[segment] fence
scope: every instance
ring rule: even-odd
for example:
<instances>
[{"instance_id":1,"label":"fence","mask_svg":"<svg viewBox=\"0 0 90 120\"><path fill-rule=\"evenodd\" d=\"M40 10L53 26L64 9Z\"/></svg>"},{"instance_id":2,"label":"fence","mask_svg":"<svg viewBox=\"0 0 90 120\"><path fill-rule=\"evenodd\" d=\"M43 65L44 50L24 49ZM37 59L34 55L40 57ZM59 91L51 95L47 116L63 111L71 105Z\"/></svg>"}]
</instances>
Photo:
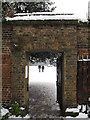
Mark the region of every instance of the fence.
<instances>
[{"instance_id":1,"label":"fence","mask_svg":"<svg viewBox=\"0 0 90 120\"><path fill-rule=\"evenodd\" d=\"M82 59L79 59L78 57L77 66L77 100L78 104L87 104L87 102L90 96L90 58L89 60L87 55L87 59L83 59L83 57L82 55Z\"/></svg>"}]
</instances>

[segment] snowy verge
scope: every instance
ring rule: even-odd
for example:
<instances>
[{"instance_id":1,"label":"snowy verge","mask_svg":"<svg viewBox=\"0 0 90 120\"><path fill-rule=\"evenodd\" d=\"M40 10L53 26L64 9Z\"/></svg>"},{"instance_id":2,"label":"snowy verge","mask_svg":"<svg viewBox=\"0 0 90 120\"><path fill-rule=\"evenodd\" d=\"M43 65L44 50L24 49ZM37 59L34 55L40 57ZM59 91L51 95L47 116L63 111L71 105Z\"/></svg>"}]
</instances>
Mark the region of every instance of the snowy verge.
<instances>
[{"instance_id":1,"label":"snowy verge","mask_svg":"<svg viewBox=\"0 0 90 120\"><path fill-rule=\"evenodd\" d=\"M88 118L88 114L83 113L86 111L86 105L79 105L78 106L77 108L67 108L65 112L66 112L79 113L79 115L75 117L70 116L66 116L66 118ZM81 106L82 106L82 111L80 113Z\"/></svg>"},{"instance_id":2,"label":"snowy verge","mask_svg":"<svg viewBox=\"0 0 90 120\"><path fill-rule=\"evenodd\" d=\"M13 115L8 118L23 118L20 116L17 117L14 115ZM25 118L27 119L31 117L27 114L24 118L23 116L24 119Z\"/></svg>"},{"instance_id":3,"label":"snowy verge","mask_svg":"<svg viewBox=\"0 0 90 120\"><path fill-rule=\"evenodd\" d=\"M1 117L5 116L8 112L9 114L9 110L5 108L1 108ZM22 117L20 115L17 117L14 115L9 116L9 118L18 118L16 119L21 118L26 118L27 119L31 117L27 114L26 116ZM25 110L23 109L25 108L21 107L22 110Z\"/></svg>"},{"instance_id":4,"label":"snowy verge","mask_svg":"<svg viewBox=\"0 0 90 120\"><path fill-rule=\"evenodd\" d=\"M8 109L2 108L1 111L1 116L7 115L6 114L10 111Z\"/></svg>"},{"instance_id":5,"label":"snowy verge","mask_svg":"<svg viewBox=\"0 0 90 120\"><path fill-rule=\"evenodd\" d=\"M83 113L79 113L79 115L75 117L67 116L65 117L68 118L84 118L82 119L87 118L88 118L88 114Z\"/></svg>"}]
</instances>

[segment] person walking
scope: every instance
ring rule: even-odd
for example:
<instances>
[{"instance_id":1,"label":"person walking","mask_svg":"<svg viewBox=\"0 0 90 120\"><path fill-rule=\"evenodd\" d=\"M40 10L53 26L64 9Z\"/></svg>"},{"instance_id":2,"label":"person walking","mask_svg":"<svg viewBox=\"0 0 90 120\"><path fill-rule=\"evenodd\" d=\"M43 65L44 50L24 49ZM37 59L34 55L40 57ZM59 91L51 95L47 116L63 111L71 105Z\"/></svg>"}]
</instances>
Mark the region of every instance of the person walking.
<instances>
[{"instance_id":1,"label":"person walking","mask_svg":"<svg viewBox=\"0 0 90 120\"><path fill-rule=\"evenodd\" d=\"M42 72L44 72L44 66L42 66Z\"/></svg>"},{"instance_id":2,"label":"person walking","mask_svg":"<svg viewBox=\"0 0 90 120\"><path fill-rule=\"evenodd\" d=\"M41 65L38 65L39 73L41 70Z\"/></svg>"}]
</instances>

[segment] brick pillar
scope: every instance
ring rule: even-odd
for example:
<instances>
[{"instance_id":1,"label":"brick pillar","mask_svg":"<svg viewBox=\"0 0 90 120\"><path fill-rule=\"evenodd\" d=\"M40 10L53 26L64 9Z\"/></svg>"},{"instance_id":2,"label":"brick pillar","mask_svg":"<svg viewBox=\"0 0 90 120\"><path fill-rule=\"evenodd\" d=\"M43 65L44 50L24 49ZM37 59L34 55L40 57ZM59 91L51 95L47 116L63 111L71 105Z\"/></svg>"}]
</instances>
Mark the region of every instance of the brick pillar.
<instances>
[{"instance_id":1,"label":"brick pillar","mask_svg":"<svg viewBox=\"0 0 90 120\"><path fill-rule=\"evenodd\" d=\"M12 89L11 87L12 91L12 102L17 101L21 105L25 107L26 107L28 100L28 96L27 83L27 79L25 77L25 67L27 64L26 58L24 53L25 52L21 51L14 50L11 55L11 67L12 65L11 72L11 83Z\"/></svg>"},{"instance_id":2,"label":"brick pillar","mask_svg":"<svg viewBox=\"0 0 90 120\"><path fill-rule=\"evenodd\" d=\"M63 103L64 107L63 105L64 108L69 107L75 107L77 104L77 98L76 94L77 90L76 88L77 76L77 51L75 50L70 50L72 51L68 51L65 53L64 62L64 74L63 89Z\"/></svg>"}]
</instances>

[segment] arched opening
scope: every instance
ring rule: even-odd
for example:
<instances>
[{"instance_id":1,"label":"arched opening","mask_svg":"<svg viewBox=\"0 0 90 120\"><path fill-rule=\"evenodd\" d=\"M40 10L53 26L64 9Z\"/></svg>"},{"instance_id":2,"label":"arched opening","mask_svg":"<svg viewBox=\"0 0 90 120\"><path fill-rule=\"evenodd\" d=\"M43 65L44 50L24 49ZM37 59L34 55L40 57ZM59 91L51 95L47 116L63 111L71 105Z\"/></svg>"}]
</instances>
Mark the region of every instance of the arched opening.
<instances>
[{"instance_id":1,"label":"arched opening","mask_svg":"<svg viewBox=\"0 0 90 120\"><path fill-rule=\"evenodd\" d=\"M44 117L42 118L51 117L59 117L61 114L62 106L63 96L62 92L63 94L63 53L62 53L55 51L36 51L34 52L29 52L27 53L29 57L29 112L31 117L40 118ZM39 66L40 64L41 68L39 70ZM44 66L44 70L43 71L42 66Z\"/></svg>"}]
</instances>

